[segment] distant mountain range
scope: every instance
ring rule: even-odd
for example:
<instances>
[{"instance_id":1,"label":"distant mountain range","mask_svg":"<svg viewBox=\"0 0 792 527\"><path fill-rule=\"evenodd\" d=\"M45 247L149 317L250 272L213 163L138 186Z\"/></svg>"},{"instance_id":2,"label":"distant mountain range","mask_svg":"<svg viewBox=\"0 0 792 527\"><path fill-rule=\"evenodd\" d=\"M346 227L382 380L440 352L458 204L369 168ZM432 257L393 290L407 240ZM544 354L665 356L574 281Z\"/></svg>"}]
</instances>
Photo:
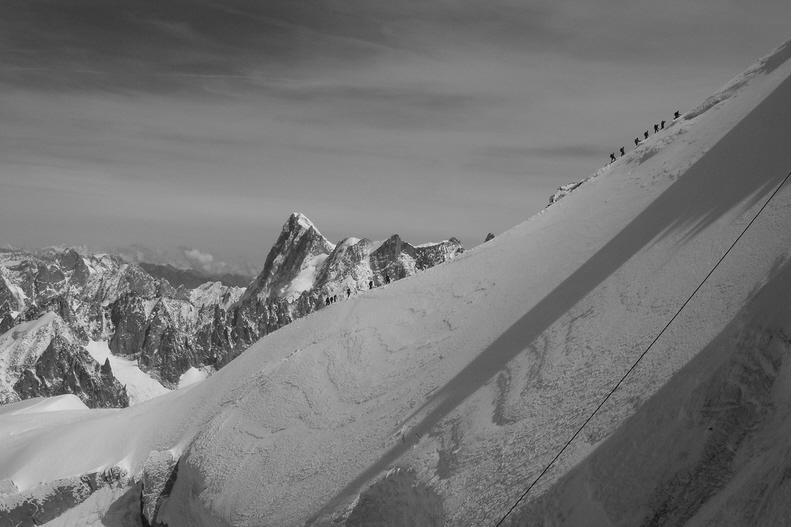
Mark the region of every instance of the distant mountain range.
<instances>
[{"instance_id":1,"label":"distant mountain range","mask_svg":"<svg viewBox=\"0 0 792 527\"><path fill-rule=\"evenodd\" d=\"M246 287L254 277L237 274L228 273L220 274L212 274L202 273L192 269L181 269L168 264L160 264L143 262L138 265L155 278L161 278L166 280L174 287L178 287L182 286L188 289L193 289L207 282L216 281L224 285L231 287Z\"/></svg>"},{"instance_id":2,"label":"distant mountain range","mask_svg":"<svg viewBox=\"0 0 792 527\"><path fill-rule=\"evenodd\" d=\"M140 368L169 388L176 388L181 375L191 368L220 369L260 337L334 302L453 259L465 250L455 238L437 243L413 246L394 235L382 242L347 237L336 245L329 242L303 214L291 215L267 258L262 272L251 281L230 273L211 281L197 272L158 264L134 264L109 254L84 255L73 249L50 249L34 252L0 251L0 366L6 374L0 381L0 404L31 397L76 393L88 407L126 406L129 401L124 389L114 377L109 363L99 365L83 348L91 341L107 341L113 354L136 360ZM73 365L85 374L75 375L53 365L53 361Z\"/></svg>"}]
</instances>

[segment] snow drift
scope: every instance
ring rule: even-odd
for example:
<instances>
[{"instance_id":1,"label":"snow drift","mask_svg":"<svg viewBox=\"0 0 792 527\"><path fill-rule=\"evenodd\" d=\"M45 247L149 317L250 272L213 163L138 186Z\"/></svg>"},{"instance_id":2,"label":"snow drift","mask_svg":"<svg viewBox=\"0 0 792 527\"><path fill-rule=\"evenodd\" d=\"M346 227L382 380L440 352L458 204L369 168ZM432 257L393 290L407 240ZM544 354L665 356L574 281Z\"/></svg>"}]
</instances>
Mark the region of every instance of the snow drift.
<instances>
[{"instance_id":1,"label":"snow drift","mask_svg":"<svg viewBox=\"0 0 792 527\"><path fill-rule=\"evenodd\" d=\"M405 525L494 525L506 516L503 524L568 525L738 525L744 518L761 518L764 524L785 523L789 517L789 184L790 150L789 46L788 42L705 103L653 136L537 216L451 262L311 314L266 336L209 379L126 409L1 414L0 480L10 495L36 490L42 483L116 468L138 478L152 459L179 460L175 466L155 464L172 485L147 508L168 526ZM130 509L139 485L126 492L107 486L47 525L93 525Z\"/></svg>"}]
</instances>

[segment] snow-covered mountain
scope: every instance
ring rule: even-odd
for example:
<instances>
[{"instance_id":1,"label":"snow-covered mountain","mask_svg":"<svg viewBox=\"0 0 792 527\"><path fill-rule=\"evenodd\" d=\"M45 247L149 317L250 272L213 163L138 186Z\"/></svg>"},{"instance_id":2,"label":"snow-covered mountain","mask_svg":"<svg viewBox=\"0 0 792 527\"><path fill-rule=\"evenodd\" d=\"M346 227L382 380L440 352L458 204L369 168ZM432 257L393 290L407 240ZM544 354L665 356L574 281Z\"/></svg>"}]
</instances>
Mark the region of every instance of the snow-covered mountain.
<instances>
[{"instance_id":1,"label":"snow-covered mountain","mask_svg":"<svg viewBox=\"0 0 792 527\"><path fill-rule=\"evenodd\" d=\"M327 306L329 300L343 300L366 292L394 280L398 280L451 260L462 254L464 250L460 242L454 238L437 243L414 246L402 241L397 234L381 243L365 239L347 238L336 244L331 244L303 214L293 213L285 224L279 237L269 253L262 271L247 289L235 308L232 325L235 337L241 340L242 345L237 344L236 349L245 348L263 336L309 313Z\"/></svg>"},{"instance_id":2,"label":"snow-covered mountain","mask_svg":"<svg viewBox=\"0 0 792 527\"><path fill-rule=\"evenodd\" d=\"M135 520L171 526L412 525L623 525L712 526L785 525L789 523L790 409L790 50L788 42L710 98L526 222L445 264L398 282L368 290L271 332L207 380L122 410L63 409L25 401L0 407L0 509L0 518L50 525L135 525ZM312 264L291 264L289 256L271 262L294 270L289 279L260 278L256 288L296 293L307 276L319 280L321 245L305 241Z\"/></svg>"},{"instance_id":3,"label":"snow-covered mountain","mask_svg":"<svg viewBox=\"0 0 792 527\"><path fill-rule=\"evenodd\" d=\"M5 404L29 398L58 395L66 393L75 394L89 407L125 407L130 403L125 389L114 376L109 362L101 365L91 357L73 335L68 325L54 312L46 312L36 319L28 322L22 322L0 336L0 403Z\"/></svg>"},{"instance_id":4,"label":"snow-covered mountain","mask_svg":"<svg viewBox=\"0 0 792 527\"><path fill-rule=\"evenodd\" d=\"M415 247L401 241L397 234L383 243L348 238L335 246L325 239L304 215L294 213L285 224L280 237L271 250L263 270L247 290L211 281L191 289L173 287L164 279L156 279L139 266L110 255L83 254L73 249L52 249L34 254L19 252L0 252L0 332L7 338L22 325L54 312L63 333L70 332L68 340L79 347L106 341L117 365L132 361L152 376L130 386L133 403L148 395L162 393L157 385L175 389L187 370L213 370L222 367L261 336L327 305L324 301L332 296L342 299L385 282L385 278L396 280L451 259L464 251L457 239ZM13 366L21 373L0 383L7 396L0 403L46 393L15 388L19 375L28 380L25 368L32 371L34 359ZM84 361L83 368L94 369L98 366L88 353L78 353L75 360ZM55 378L46 381L65 390L48 394L73 393ZM14 349L22 349L30 339L17 341ZM25 352L39 357L42 350L31 349ZM133 383L140 375L128 378Z\"/></svg>"}]
</instances>

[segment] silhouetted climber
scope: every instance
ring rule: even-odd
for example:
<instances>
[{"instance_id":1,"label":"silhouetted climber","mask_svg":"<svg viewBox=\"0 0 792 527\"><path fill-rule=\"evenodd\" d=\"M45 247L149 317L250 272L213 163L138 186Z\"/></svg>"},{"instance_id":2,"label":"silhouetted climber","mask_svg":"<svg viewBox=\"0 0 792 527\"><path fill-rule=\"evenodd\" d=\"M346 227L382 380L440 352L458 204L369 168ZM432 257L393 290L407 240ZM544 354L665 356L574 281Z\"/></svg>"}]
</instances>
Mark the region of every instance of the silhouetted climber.
<instances>
[{"instance_id":1,"label":"silhouetted climber","mask_svg":"<svg viewBox=\"0 0 792 527\"><path fill-rule=\"evenodd\" d=\"M621 147L620 150L620 157L625 155L625 151L624 147Z\"/></svg>"},{"instance_id":2,"label":"silhouetted climber","mask_svg":"<svg viewBox=\"0 0 792 527\"><path fill-rule=\"evenodd\" d=\"M664 129L665 121L663 121L665 120L661 121L661 126L660 124L661 129Z\"/></svg>"},{"instance_id":3,"label":"silhouetted climber","mask_svg":"<svg viewBox=\"0 0 792 527\"><path fill-rule=\"evenodd\" d=\"M616 158L614 153L611 153L610 156L610 161L611 163L616 161Z\"/></svg>"},{"instance_id":4,"label":"silhouetted climber","mask_svg":"<svg viewBox=\"0 0 792 527\"><path fill-rule=\"evenodd\" d=\"M674 115L674 119L676 119L680 117L680 113L679 111L675 111Z\"/></svg>"},{"instance_id":5,"label":"silhouetted climber","mask_svg":"<svg viewBox=\"0 0 792 527\"><path fill-rule=\"evenodd\" d=\"M645 131L644 135L645 139L648 139L649 133L648 131L649 130Z\"/></svg>"},{"instance_id":6,"label":"silhouetted climber","mask_svg":"<svg viewBox=\"0 0 792 527\"><path fill-rule=\"evenodd\" d=\"M351 289L349 288L347 288L347 297L348 299L351 295Z\"/></svg>"},{"instance_id":7,"label":"silhouetted climber","mask_svg":"<svg viewBox=\"0 0 792 527\"><path fill-rule=\"evenodd\" d=\"M656 134L659 130L659 126L660 125L656 124L654 126L654 131Z\"/></svg>"},{"instance_id":8,"label":"silhouetted climber","mask_svg":"<svg viewBox=\"0 0 792 527\"><path fill-rule=\"evenodd\" d=\"M636 146L640 143L640 139L638 138L636 138L635 141L634 140Z\"/></svg>"},{"instance_id":9,"label":"silhouetted climber","mask_svg":"<svg viewBox=\"0 0 792 527\"><path fill-rule=\"evenodd\" d=\"M388 284L390 283L390 279L388 275L386 273L385 278L385 283Z\"/></svg>"},{"instance_id":10,"label":"silhouetted climber","mask_svg":"<svg viewBox=\"0 0 792 527\"><path fill-rule=\"evenodd\" d=\"M373 281L369 281L368 284L370 290L373 289Z\"/></svg>"}]
</instances>

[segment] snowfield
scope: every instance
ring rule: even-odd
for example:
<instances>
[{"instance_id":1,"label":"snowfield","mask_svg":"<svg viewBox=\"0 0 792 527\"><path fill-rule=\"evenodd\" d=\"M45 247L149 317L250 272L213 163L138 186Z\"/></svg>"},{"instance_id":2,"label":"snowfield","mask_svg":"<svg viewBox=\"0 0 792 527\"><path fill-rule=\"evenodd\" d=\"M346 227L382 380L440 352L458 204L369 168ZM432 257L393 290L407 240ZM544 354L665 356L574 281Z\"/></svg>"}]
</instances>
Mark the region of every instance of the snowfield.
<instances>
[{"instance_id":1,"label":"snowfield","mask_svg":"<svg viewBox=\"0 0 792 527\"><path fill-rule=\"evenodd\" d=\"M157 520L171 526L438 525L511 525L789 525L790 275L790 185L785 180L790 170L790 72L788 42L703 104L679 118L538 215L448 263L322 309L269 334L206 380L120 410L16 411L30 401L5 406L0 414L0 487L34 492L42 483L120 467L134 479L156 460L179 458L175 484L159 508ZM123 488L105 487L45 525L134 525L140 485Z\"/></svg>"},{"instance_id":2,"label":"snowfield","mask_svg":"<svg viewBox=\"0 0 792 527\"><path fill-rule=\"evenodd\" d=\"M113 373L120 383L126 386L130 406L134 405L169 392L161 383L140 369L136 360L132 360L112 354L106 341L91 341L84 347L99 364L104 364L108 359Z\"/></svg>"}]
</instances>

